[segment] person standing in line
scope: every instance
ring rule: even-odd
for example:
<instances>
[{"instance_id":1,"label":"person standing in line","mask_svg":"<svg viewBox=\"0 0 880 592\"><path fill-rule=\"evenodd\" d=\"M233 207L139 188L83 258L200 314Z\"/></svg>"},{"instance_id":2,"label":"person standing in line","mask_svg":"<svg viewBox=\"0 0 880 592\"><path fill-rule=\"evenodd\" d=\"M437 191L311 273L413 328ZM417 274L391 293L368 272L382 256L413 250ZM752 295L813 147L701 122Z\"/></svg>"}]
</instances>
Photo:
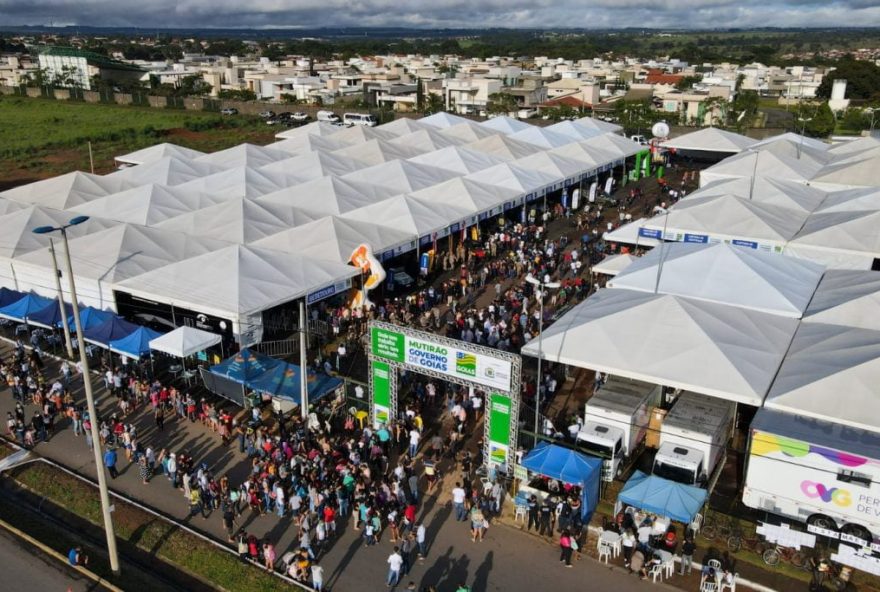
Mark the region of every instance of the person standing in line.
<instances>
[{"instance_id":1,"label":"person standing in line","mask_svg":"<svg viewBox=\"0 0 880 592\"><path fill-rule=\"evenodd\" d=\"M426 530L425 526L421 523L416 523L415 527L416 537L416 542L418 546L418 556L419 560L423 560L426 556Z\"/></svg>"},{"instance_id":2,"label":"person standing in line","mask_svg":"<svg viewBox=\"0 0 880 592\"><path fill-rule=\"evenodd\" d=\"M453 505L455 511L456 521L463 521L466 519L467 515L465 507L466 492L462 487L460 482L456 482L455 488L451 491Z\"/></svg>"},{"instance_id":3,"label":"person standing in line","mask_svg":"<svg viewBox=\"0 0 880 592\"><path fill-rule=\"evenodd\" d=\"M115 479L118 475L118 471L116 467L117 459L117 455L115 450L108 448L104 455L104 463L112 479Z\"/></svg>"},{"instance_id":4,"label":"person standing in line","mask_svg":"<svg viewBox=\"0 0 880 592\"><path fill-rule=\"evenodd\" d=\"M622 544L624 559L624 565L628 568L630 567L630 563L636 543L636 538L631 529L629 528L625 528L622 537Z\"/></svg>"},{"instance_id":5,"label":"person standing in line","mask_svg":"<svg viewBox=\"0 0 880 592\"><path fill-rule=\"evenodd\" d=\"M539 508L536 496L535 495L531 495L527 502L528 510L528 521L527 530L530 531L533 526L537 530L539 526Z\"/></svg>"},{"instance_id":6,"label":"person standing in line","mask_svg":"<svg viewBox=\"0 0 880 592\"><path fill-rule=\"evenodd\" d=\"M692 573L692 564L694 552L696 551L696 546L692 536L688 535L683 542L681 552L682 553L681 558L680 575L685 575L685 568L688 574Z\"/></svg>"},{"instance_id":7,"label":"person standing in line","mask_svg":"<svg viewBox=\"0 0 880 592\"><path fill-rule=\"evenodd\" d=\"M399 547L395 546L392 554L388 557L387 562L389 566L389 570L386 582L388 588L396 586L399 581L403 560L399 552Z\"/></svg>"},{"instance_id":8,"label":"person standing in line","mask_svg":"<svg viewBox=\"0 0 880 592\"><path fill-rule=\"evenodd\" d=\"M400 554L402 559L401 574L403 575L407 575L411 568L411 557L414 544L414 535L410 533L402 536L400 547Z\"/></svg>"},{"instance_id":9,"label":"person standing in line","mask_svg":"<svg viewBox=\"0 0 880 592\"><path fill-rule=\"evenodd\" d=\"M312 588L317 592L323 592L323 577L324 579L323 567L317 563L313 563L310 568L311 570Z\"/></svg>"}]
</instances>

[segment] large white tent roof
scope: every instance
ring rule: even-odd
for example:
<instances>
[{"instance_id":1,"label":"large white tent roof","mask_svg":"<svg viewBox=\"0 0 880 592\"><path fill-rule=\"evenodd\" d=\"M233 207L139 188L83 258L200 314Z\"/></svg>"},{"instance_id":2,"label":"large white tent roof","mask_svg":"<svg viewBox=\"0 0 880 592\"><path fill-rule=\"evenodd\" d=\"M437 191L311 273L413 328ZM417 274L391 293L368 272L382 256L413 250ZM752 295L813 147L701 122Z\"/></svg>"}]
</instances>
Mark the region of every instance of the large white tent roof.
<instances>
[{"instance_id":1,"label":"large white tent roof","mask_svg":"<svg viewBox=\"0 0 880 592\"><path fill-rule=\"evenodd\" d=\"M295 185L257 198L258 202L266 202L286 205L303 209L318 215L337 215L381 201L397 194L393 189L353 180L330 176Z\"/></svg>"},{"instance_id":2,"label":"large white tent roof","mask_svg":"<svg viewBox=\"0 0 880 592\"><path fill-rule=\"evenodd\" d=\"M855 161L829 165L819 170L812 179L812 183L824 186L854 187L865 186L880 186L880 154L871 157Z\"/></svg>"},{"instance_id":3,"label":"large white tent roof","mask_svg":"<svg viewBox=\"0 0 880 592\"><path fill-rule=\"evenodd\" d=\"M394 160L408 159L424 153L421 149L389 143L388 141L376 139L354 145L334 151L334 154L345 156L365 163L371 166Z\"/></svg>"},{"instance_id":4,"label":"large white tent roof","mask_svg":"<svg viewBox=\"0 0 880 592\"><path fill-rule=\"evenodd\" d=\"M408 196L398 196L346 213L343 217L369 222L402 230L413 236L424 236L441 230L455 223L466 219L472 216L473 212L452 204L436 202L431 203Z\"/></svg>"},{"instance_id":5,"label":"large white tent roof","mask_svg":"<svg viewBox=\"0 0 880 592\"><path fill-rule=\"evenodd\" d=\"M208 163L168 156L136 166L124 168L106 176L107 179L115 179L131 185L139 185L153 183L171 186L179 184L220 171L221 167Z\"/></svg>"},{"instance_id":6,"label":"large white tent roof","mask_svg":"<svg viewBox=\"0 0 880 592\"><path fill-rule=\"evenodd\" d=\"M675 296L612 289L600 291L575 307L544 331L541 348L544 359L624 377L695 391L746 404L760 406L797 327L797 319ZM522 354L539 356L538 339L533 339L523 347Z\"/></svg>"},{"instance_id":7,"label":"large white tent roof","mask_svg":"<svg viewBox=\"0 0 880 592\"><path fill-rule=\"evenodd\" d=\"M362 244L368 245L376 254L413 241L413 234L388 226L382 226L368 222L335 216L327 216L301 226L274 234L253 243L253 247L260 247L348 264L354 251Z\"/></svg>"},{"instance_id":8,"label":"large white tent roof","mask_svg":"<svg viewBox=\"0 0 880 592\"><path fill-rule=\"evenodd\" d=\"M299 183L333 175L340 176L364 168L368 165L360 161L342 155L317 151L319 152L308 152L264 166L261 170L287 175L295 182Z\"/></svg>"},{"instance_id":9,"label":"large white tent roof","mask_svg":"<svg viewBox=\"0 0 880 592\"><path fill-rule=\"evenodd\" d=\"M801 323L764 405L772 409L869 430L873 432L880 431L880 415L873 412L877 399L877 386L880 382L880 331L817 323Z\"/></svg>"},{"instance_id":10,"label":"large white tent roof","mask_svg":"<svg viewBox=\"0 0 880 592\"><path fill-rule=\"evenodd\" d=\"M307 134L303 134L294 137L283 139L268 145L269 148L285 152L288 158L292 155L297 155L306 154L317 151L324 151L329 152L350 146L352 142L346 142L338 139L338 135L326 136L322 136Z\"/></svg>"},{"instance_id":11,"label":"large white tent roof","mask_svg":"<svg viewBox=\"0 0 880 592\"><path fill-rule=\"evenodd\" d=\"M532 126L528 128L510 135L511 138L533 144L546 149L554 148L566 145L580 140L565 134L547 129Z\"/></svg>"},{"instance_id":12,"label":"large white tent roof","mask_svg":"<svg viewBox=\"0 0 880 592\"><path fill-rule=\"evenodd\" d=\"M880 138L871 136L867 136L855 140L842 142L831 145L828 149L829 152L838 157L846 156L863 151L880 147Z\"/></svg>"},{"instance_id":13,"label":"large white tent roof","mask_svg":"<svg viewBox=\"0 0 880 592\"><path fill-rule=\"evenodd\" d=\"M70 212L37 206L32 206L12 211L0 217L0 226L3 230L3 237L0 241L0 257L13 258L41 248L48 247L51 235L33 233L33 229L42 226L59 226L67 224L74 216ZM66 231L71 239L85 235L117 225L115 221L94 217L84 223L71 227ZM54 286L50 289L54 292Z\"/></svg>"},{"instance_id":14,"label":"large white tent roof","mask_svg":"<svg viewBox=\"0 0 880 592\"><path fill-rule=\"evenodd\" d=\"M342 125L321 121L314 121L307 124L297 127L287 129L274 134L277 139L295 138L304 135L330 136L346 128Z\"/></svg>"},{"instance_id":15,"label":"large white tent roof","mask_svg":"<svg viewBox=\"0 0 880 592\"><path fill-rule=\"evenodd\" d=\"M543 149L533 144L512 139L504 135L493 135L477 141L468 143L463 146L469 149L484 152L497 156L506 160L515 160L538 152Z\"/></svg>"},{"instance_id":16,"label":"large white tent roof","mask_svg":"<svg viewBox=\"0 0 880 592\"><path fill-rule=\"evenodd\" d=\"M797 161L803 160L817 167L823 166L829 163L833 156L827 152L827 145L820 148L811 147L811 146L790 140L773 138L753 147L753 150L760 151L765 151Z\"/></svg>"},{"instance_id":17,"label":"large white tent roof","mask_svg":"<svg viewBox=\"0 0 880 592\"><path fill-rule=\"evenodd\" d=\"M848 326L880 331L880 272L857 270L827 270L824 275L803 318L803 322L815 322Z\"/></svg>"},{"instance_id":18,"label":"large white tent roof","mask_svg":"<svg viewBox=\"0 0 880 592\"><path fill-rule=\"evenodd\" d=\"M231 147L227 149L204 155L195 160L226 168L247 167L260 167L275 161L282 160L289 157L289 152L247 143Z\"/></svg>"},{"instance_id":19,"label":"large white tent roof","mask_svg":"<svg viewBox=\"0 0 880 592\"><path fill-rule=\"evenodd\" d=\"M478 124L484 127L501 132L507 135L513 134L535 127L530 124L508 116L502 115L486 120Z\"/></svg>"},{"instance_id":20,"label":"large white tent roof","mask_svg":"<svg viewBox=\"0 0 880 592\"><path fill-rule=\"evenodd\" d=\"M228 247L162 267L121 283L118 287L136 296L158 300L177 306L235 320L306 295L310 292L360 274L360 270L351 266L327 260L318 260L294 254L242 245L233 245Z\"/></svg>"},{"instance_id":21,"label":"large white tent roof","mask_svg":"<svg viewBox=\"0 0 880 592\"><path fill-rule=\"evenodd\" d=\"M505 203L515 200L522 195L518 190L500 186L481 183L468 178L457 177L436 185L411 193L411 196L429 203L446 203L469 209L474 212L480 213L501 207Z\"/></svg>"},{"instance_id":22,"label":"large white tent roof","mask_svg":"<svg viewBox=\"0 0 880 592\"><path fill-rule=\"evenodd\" d=\"M115 157L116 162L134 165L141 165L170 157L180 159L191 160L204 155L206 153L171 143L161 143L149 147L126 154Z\"/></svg>"},{"instance_id":23,"label":"large white tent roof","mask_svg":"<svg viewBox=\"0 0 880 592\"><path fill-rule=\"evenodd\" d=\"M243 197L255 197L276 191L290 185L295 179L282 173L249 167L236 167L224 170L220 172L193 180L176 186L181 192L202 193L208 194L215 200Z\"/></svg>"},{"instance_id":24,"label":"large white tent roof","mask_svg":"<svg viewBox=\"0 0 880 592\"><path fill-rule=\"evenodd\" d=\"M653 238L641 236L639 231L649 220L645 218L638 219L623 225L609 232L604 232L602 237L605 241L639 246L640 247L655 247L661 242Z\"/></svg>"},{"instance_id":25,"label":"large white tent roof","mask_svg":"<svg viewBox=\"0 0 880 592\"><path fill-rule=\"evenodd\" d=\"M406 135L424 129L434 129L432 126L424 124L419 120L403 117L378 126L379 129L400 136Z\"/></svg>"},{"instance_id":26,"label":"large white tent roof","mask_svg":"<svg viewBox=\"0 0 880 592\"><path fill-rule=\"evenodd\" d=\"M420 155L409 159L412 162L434 166L456 172L463 175L479 171L504 162L505 160L487 153L468 149L461 146L452 146Z\"/></svg>"},{"instance_id":27,"label":"large white tent roof","mask_svg":"<svg viewBox=\"0 0 880 592\"><path fill-rule=\"evenodd\" d=\"M459 176L459 173L425 164L416 163L408 160L393 160L350 173L342 178L387 187L399 193L410 192L432 186L452 178Z\"/></svg>"},{"instance_id":28,"label":"large white tent roof","mask_svg":"<svg viewBox=\"0 0 880 592\"><path fill-rule=\"evenodd\" d=\"M840 251L850 251L870 254L880 258L880 210L868 211L845 211L813 214L806 221L803 226L790 243L795 246L804 245L808 246L829 248Z\"/></svg>"},{"instance_id":29,"label":"large white tent roof","mask_svg":"<svg viewBox=\"0 0 880 592\"><path fill-rule=\"evenodd\" d=\"M548 151L548 153L579 161L589 166L593 166L598 168L621 158L621 154L616 150L612 150L592 146L587 139L587 141L573 143L557 148Z\"/></svg>"},{"instance_id":30,"label":"large white tent roof","mask_svg":"<svg viewBox=\"0 0 880 592\"><path fill-rule=\"evenodd\" d=\"M560 179L566 179L578 177L584 172L584 163L580 161L556 154L548 151L549 152L540 152L511 162L512 165L553 175Z\"/></svg>"},{"instance_id":31,"label":"large white tent roof","mask_svg":"<svg viewBox=\"0 0 880 592\"><path fill-rule=\"evenodd\" d=\"M355 126L347 127L332 136L332 140L353 145L359 144L373 140L377 140L390 141L399 136L399 134L392 130L387 130L380 127L371 127L356 125Z\"/></svg>"},{"instance_id":32,"label":"large white tent roof","mask_svg":"<svg viewBox=\"0 0 880 592\"><path fill-rule=\"evenodd\" d=\"M764 176L801 182L807 182L821 169L821 165L807 159L796 159L767 150L758 151L750 150L728 158L702 171L700 175L701 186L720 178Z\"/></svg>"},{"instance_id":33,"label":"large white tent roof","mask_svg":"<svg viewBox=\"0 0 880 592\"><path fill-rule=\"evenodd\" d=\"M24 203L64 210L133 186L122 179L110 176L102 176L76 171L70 173L20 186L0 193L0 197L10 199Z\"/></svg>"},{"instance_id":34,"label":"large white tent roof","mask_svg":"<svg viewBox=\"0 0 880 592\"><path fill-rule=\"evenodd\" d=\"M591 267L592 273L597 273L610 276L616 276L630 266L637 258L630 254L617 254L606 256L602 261Z\"/></svg>"},{"instance_id":35,"label":"large white tent roof","mask_svg":"<svg viewBox=\"0 0 880 592\"><path fill-rule=\"evenodd\" d=\"M504 163L467 176L467 178L483 183L505 187L519 191L523 195L536 192L540 192L552 185L559 183L562 179L550 173L524 168L511 163Z\"/></svg>"},{"instance_id":36,"label":"large white tent roof","mask_svg":"<svg viewBox=\"0 0 880 592\"><path fill-rule=\"evenodd\" d=\"M545 128L547 130L566 135L575 140L580 141L588 139L614 130L601 130L594 126L588 125L575 121L561 121Z\"/></svg>"},{"instance_id":37,"label":"large white tent roof","mask_svg":"<svg viewBox=\"0 0 880 592\"><path fill-rule=\"evenodd\" d=\"M178 357L185 357L204 350L221 342L223 338L219 335L189 326L181 326L149 342L150 349Z\"/></svg>"},{"instance_id":38,"label":"large white tent roof","mask_svg":"<svg viewBox=\"0 0 880 592\"><path fill-rule=\"evenodd\" d=\"M0 215L3 215L14 212L19 210L28 208L33 206L26 203L20 202L15 201L10 199L0 197Z\"/></svg>"},{"instance_id":39,"label":"large white tent roof","mask_svg":"<svg viewBox=\"0 0 880 592\"><path fill-rule=\"evenodd\" d=\"M755 144L755 140L736 133L713 127L708 127L664 141L660 144L667 148L673 148L678 150L708 152L738 153Z\"/></svg>"},{"instance_id":40,"label":"large white tent roof","mask_svg":"<svg viewBox=\"0 0 880 592\"><path fill-rule=\"evenodd\" d=\"M410 147L425 152L430 152L465 143L465 140L452 137L432 128L427 128L403 135L389 141L393 144Z\"/></svg>"},{"instance_id":41,"label":"large white tent roof","mask_svg":"<svg viewBox=\"0 0 880 592\"><path fill-rule=\"evenodd\" d=\"M646 150L647 148L638 143L613 133L605 133L584 141L589 147L596 148L615 154L620 158L632 156Z\"/></svg>"},{"instance_id":42,"label":"large white tent roof","mask_svg":"<svg viewBox=\"0 0 880 592\"><path fill-rule=\"evenodd\" d=\"M766 177L756 177L753 182L751 178L745 177L718 179L702 187L685 198L690 199L698 197L724 195L728 194L763 204L793 209L803 213L811 213L821 206L829 195L827 191L796 182Z\"/></svg>"},{"instance_id":43,"label":"large white tent roof","mask_svg":"<svg viewBox=\"0 0 880 592\"><path fill-rule=\"evenodd\" d=\"M796 318L800 318L810 301L824 271L822 266L803 260L720 243L714 245L681 243L669 243L657 248L635 261L608 283L609 287L682 296Z\"/></svg>"},{"instance_id":44,"label":"large white tent roof","mask_svg":"<svg viewBox=\"0 0 880 592\"><path fill-rule=\"evenodd\" d=\"M573 121L578 125L597 130L604 134L609 133L616 133L623 130L622 126L591 117L586 116Z\"/></svg>"},{"instance_id":45,"label":"large white tent roof","mask_svg":"<svg viewBox=\"0 0 880 592\"><path fill-rule=\"evenodd\" d=\"M468 119L442 111L420 119L419 122L422 124L432 126L438 128L448 128L461 123L473 124L474 122Z\"/></svg>"},{"instance_id":46,"label":"large white tent roof","mask_svg":"<svg viewBox=\"0 0 880 592\"><path fill-rule=\"evenodd\" d=\"M815 213L823 213L853 211L863 211L880 210L880 187L860 187L858 188L828 192L825 198L819 206L815 209Z\"/></svg>"},{"instance_id":47,"label":"large white tent roof","mask_svg":"<svg viewBox=\"0 0 880 592\"><path fill-rule=\"evenodd\" d=\"M116 221L151 226L171 218L217 203L209 194L198 192L182 191L177 188L154 184L146 184L85 203L69 210L76 213L92 216L99 216Z\"/></svg>"},{"instance_id":48,"label":"large white tent roof","mask_svg":"<svg viewBox=\"0 0 880 592\"><path fill-rule=\"evenodd\" d=\"M502 132L490 129L468 120L440 130L444 135L467 142L472 142L497 135L503 135Z\"/></svg>"},{"instance_id":49,"label":"large white tent roof","mask_svg":"<svg viewBox=\"0 0 880 592\"><path fill-rule=\"evenodd\" d=\"M776 142L781 140L791 142L812 148L816 150L820 150L824 151L830 149L830 145L820 140L800 135L793 132L786 132L779 135L771 136L755 143L754 146L757 147Z\"/></svg>"}]
</instances>

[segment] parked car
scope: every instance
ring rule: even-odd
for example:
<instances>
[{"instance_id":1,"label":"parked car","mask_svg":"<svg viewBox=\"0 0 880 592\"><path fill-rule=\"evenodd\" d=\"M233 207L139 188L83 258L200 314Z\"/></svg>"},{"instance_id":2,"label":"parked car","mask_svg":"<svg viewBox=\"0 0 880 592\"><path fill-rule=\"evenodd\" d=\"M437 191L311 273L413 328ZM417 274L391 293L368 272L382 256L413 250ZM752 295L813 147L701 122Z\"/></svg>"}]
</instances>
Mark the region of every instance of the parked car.
<instances>
[{"instance_id":1,"label":"parked car","mask_svg":"<svg viewBox=\"0 0 880 592\"><path fill-rule=\"evenodd\" d=\"M284 121L276 117L272 117L274 118L267 119L266 122L267 125L278 125L284 123Z\"/></svg>"},{"instance_id":2,"label":"parked car","mask_svg":"<svg viewBox=\"0 0 880 592\"><path fill-rule=\"evenodd\" d=\"M303 122L308 121L310 117L307 113L303 112L294 112L291 117L294 121L299 122Z\"/></svg>"},{"instance_id":3,"label":"parked car","mask_svg":"<svg viewBox=\"0 0 880 592\"><path fill-rule=\"evenodd\" d=\"M234 108L225 108L221 110L221 114L224 115L236 115L239 113L238 109Z\"/></svg>"},{"instance_id":4,"label":"parked car","mask_svg":"<svg viewBox=\"0 0 880 592\"><path fill-rule=\"evenodd\" d=\"M318 111L316 116L318 121L322 121L332 123L337 123L341 121L340 117L332 111L322 110Z\"/></svg>"},{"instance_id":5,"label":"parked car","mask_svg":"<svg viewBox=\"0 0 880 592\"><path fill-rule=\"evenodd\" d=\"M633 141L638 143L642 145L648 145L649 143L645 136L641 135L633 135L629 138Z\"/></svg>"},{"instance_id":6,"label":"parked car","mask_svg":"<svg viewBox=\"0 0 880 592\"><path fill-rule=\"evenodd\" d=\"M259 115L261 118L268 119L272 118L276 115L274 111L270 110L268 110L260 113Z\"/></svg>"}]
</instances>

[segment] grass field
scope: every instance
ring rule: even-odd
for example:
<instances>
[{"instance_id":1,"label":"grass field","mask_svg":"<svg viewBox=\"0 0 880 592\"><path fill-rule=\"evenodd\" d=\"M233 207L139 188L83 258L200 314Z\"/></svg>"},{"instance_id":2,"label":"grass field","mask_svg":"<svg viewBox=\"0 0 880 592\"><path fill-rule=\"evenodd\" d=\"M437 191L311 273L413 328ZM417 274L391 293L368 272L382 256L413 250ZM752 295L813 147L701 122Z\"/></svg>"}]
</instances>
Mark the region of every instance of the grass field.
<instances>
[{"instance_id":1,"label":"grass field","mask_svg":"<svg viewBox=\"0 0 880 592\"><path fill-rule=\"evenodd\" d=\"M114 156L166 141L204 151L220 150L242 142L267 143L272 140L274 131L257 118L245 116L223 117L217 114L169 109L60 101L56 100L0 96L0 190L24 183L76 170L90 170L88 142L92 143L96 173L112 172Z\"/></svg>"}]
</instances>

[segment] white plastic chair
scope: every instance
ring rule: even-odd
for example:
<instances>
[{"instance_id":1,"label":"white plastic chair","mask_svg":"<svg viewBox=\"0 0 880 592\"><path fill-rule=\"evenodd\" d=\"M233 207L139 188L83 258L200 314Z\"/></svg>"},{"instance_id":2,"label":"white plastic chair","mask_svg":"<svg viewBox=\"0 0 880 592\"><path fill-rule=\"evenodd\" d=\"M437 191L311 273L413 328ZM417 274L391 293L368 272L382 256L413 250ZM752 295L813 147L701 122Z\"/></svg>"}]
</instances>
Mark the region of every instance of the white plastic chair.
<instances>
[{"instance_id":1,"label":"white plastic chair","mask_svg":"<svg viewBox=\"0 0 880 592\"><path fill-rule=\"evenodd\" d=\"M695 535L699 533L702 524L703 518L702 513L697 513L692 521L689 526L690 529Z\"/></svg>"},{"instance_id":2,"label":"white plastic chair","mask_svg":"<svg viewBox=\"0 0 880 592\"><path fill-rule=\"evenodd\" d=\"M720 572L722 567L721 564L720 560L715 559L712 559L708 560L708 566L714 569L716 573Z\"/></svg>"},{"instance_id":3,"label":"white plastic chair","mask_svg":"<svg viewBox=\"0 0 880 592\"><path fill-rule=\"evenodd\" d=\"M662 566L665 572L665 577L669 578L673 576L675 569L675 558L676 557L672 556L662 564Z\"/></svg>"},{"instance_id":4,"label":"white plastic chair","mask_svg":"<svg viewBox=\"0 0 880 592\"><path fill-rule=\"evenodd\" d=\"M656 583L659 576L662 580L664 568L663 564L654 564L649 571L648 574L652 579L653 582Z\"/></svg>"},{"instance_id":5,"label":"white plastic chair","mask_svg":"<svg viewBox=\"0 0 880 592\"><path fill-rule=\"evenodd\" d=\"M600 562L605 561L603 562L607 565L612 554L612 547L608 544L600 541L598 548L598 558Z\"/></svg>"},{"instance_id":6,"label":"white plastic chair","mask_svg":"<svg viewBox=\"0 0 880 592\"><path fill-rule=\"evenodd\" d=\"M700 592L718 592L717 588L717 584L713 581L707 580L701 583Z\"/></svg>"},{"instance_id":7,"label":"white plastic chair","mask_svg":"<svg viewBox=\"0 0 880 592\"><path fill-rule=\"evenodd\" d=\"M726 592L724 591L735 592L736 590L736 584L738 577L738 573L733 573L730 580L731 581L727 582L723 578L720 585L719 592Z\"/></svg>"},{"instance_id":8,"label":"white plastic chair","mask_svg":"<svg viewBox=\"0 0 880 592\"><path fill-rule=\"evenodd\" d=\"M521 519L524 524L526 520L527 511L527 507L522 505L515 505L515 514L514 518L515 522Z\"/></svg>"}]
</instances>

